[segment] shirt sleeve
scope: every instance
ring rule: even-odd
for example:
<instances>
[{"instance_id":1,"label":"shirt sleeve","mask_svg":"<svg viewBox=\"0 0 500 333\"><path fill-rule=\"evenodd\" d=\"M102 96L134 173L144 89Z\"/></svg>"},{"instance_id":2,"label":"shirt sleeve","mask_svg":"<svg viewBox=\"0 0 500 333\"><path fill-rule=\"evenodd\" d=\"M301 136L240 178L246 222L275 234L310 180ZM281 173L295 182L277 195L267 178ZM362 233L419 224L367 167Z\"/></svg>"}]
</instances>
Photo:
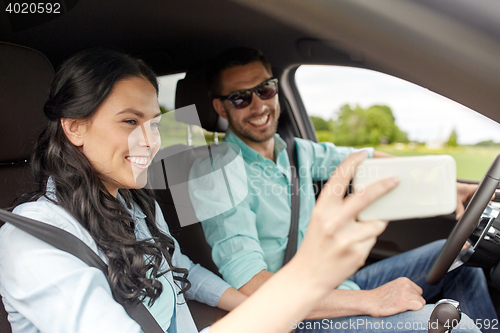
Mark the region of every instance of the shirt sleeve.
<instances>
[{"instance_id":1,"label":"shirt sleeve","mask_svg":"<svg viewBox=\"0 0 500 333\"><path fill-rule=\"evenodd\" d=\"M140 326L128 316L123 307L113 299L109 285L103 273L96 268L87 266L84 262L69 253L62 251L7 223L0 231L0 289L14 331L28 331L32 324L38 331L59 333L74 332L140 332ZM54 213L34 210L20 214L51 224L58 218Z\"/></svg>"},{"instance_id":2,"label":"shirt sleeve","mask_svg":"<svg viewBox=\"0 0 500 333\"><path fill-rule=\"evenodd\" d=\"M156 217L159 228L170 236L174 240L175 246L172 262L173 265L180 268L185 268L189 270L188 279L191 283L191 288L186 293L187 298L201 302L211 306L216 307L221 296L230 286L229 284L207 269L198 264L194 264L187 256L183 254L177 241L171 236L167 225L161 212L161 208L156 204L157 215Z\"/></svg>"},{"instance_id":3,"label":"shirt sleeve","mask_svg":"<svg viewBox=\"0 0 500 333\"><path fill-rule=\"evenodd\" d=\"M374 148L366 148L358 149L350 147L339 147L330 142L326 142L316 143L309 140L297 139L296 138L298 151L299 165L303 166L309 164L311 172L312 180L327 180L341 162L350 155L362 150L368 150L369 158L373 157Z\"/></svg>"},{"instance_id":4,"label":"shirt sleeve","mask_svg":"<svg viewBox=\"0 0 500 333\"><path fill-rule=\"evenodd\" d=\"M212 259L217 266L225 281L236 289L240 288L254 277L259 272L267 269L264 254L259 240L256 223L256 216L249 205L252 195L248 195L234 207L214 212L214 207L220 207L220 192L228 191L223 178L221 182L214 182L215 177L205 177L205 182L211 182L201 184L201 181L189 183L189 192L196 214L200 218L207 242L212 248ZM208 163L208 161L197 161L193 166L190 173L190 179L201 179L200 174L207 173L199 170L204 168L200 163ZM239 193L243 192L235 184L249 186L241 182L230 182L231 193ZM232 170L228 178L235 177L236 170Z\"/></svg>"}]
</instances>

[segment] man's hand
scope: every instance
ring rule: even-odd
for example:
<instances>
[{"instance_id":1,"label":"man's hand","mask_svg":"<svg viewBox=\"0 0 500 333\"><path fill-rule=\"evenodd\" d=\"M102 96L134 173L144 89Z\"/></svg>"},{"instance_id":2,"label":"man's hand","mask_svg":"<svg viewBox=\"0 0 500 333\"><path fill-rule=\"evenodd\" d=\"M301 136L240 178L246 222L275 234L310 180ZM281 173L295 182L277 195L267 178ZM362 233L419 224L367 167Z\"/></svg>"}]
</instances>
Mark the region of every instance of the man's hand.
<instances>
[{"instance_id":1,"label":"man's hand","mask_svg":"<svg viewBox=\"0 0 500 333\"><path fill-rule=\"evenodd\" d=\"M402 277L385 284L373 290L367 291L366 298L366 304L369 308L367 309L368 314L374 317L379 317L390 316L410 310L420 310L426 303L422 295L422 289L408 278Z\"/></svg>"},{"instance_id":2,"label":"man's hand","mask_svg":"<svg viewBox=\"0 0 500 333\"><path fill-rule=\"evenodd\" d=\"M457 201L456 216L456 220L459 220L462 216L465 210L465 206L464 205L467 200L474 194L478 186L479 185L461 183L457 182Z\"/></svg>"},{"instance_id":3,"label":"man's hand","mask_svg":"<svg viewBox=\"0 0 500 333\"><path fill-rule=\"evenodd\" d=\"M457 201L456 216L456 220L459 220L462 216L465 210L465 206L464 205L466 201L470 199L475 192L478 186L479 185L473 184L469 184L461 183L457 182ZM493 199L495 195L493 195L492 198Z\"/></svg>"}]
</instances>

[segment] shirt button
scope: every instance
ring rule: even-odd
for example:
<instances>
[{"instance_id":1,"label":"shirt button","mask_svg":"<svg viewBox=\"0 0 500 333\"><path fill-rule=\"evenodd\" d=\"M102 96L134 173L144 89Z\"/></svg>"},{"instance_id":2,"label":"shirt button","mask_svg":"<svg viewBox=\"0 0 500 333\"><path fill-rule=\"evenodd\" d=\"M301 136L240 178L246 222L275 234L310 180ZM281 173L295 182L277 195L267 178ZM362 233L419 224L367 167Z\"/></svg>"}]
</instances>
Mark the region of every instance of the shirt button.
<instances>
[{"instance_id":1,"label":"shirt button","mask_svg":"<svg viewBox=\"0 0 500 333\"><path fill-rule=\"evenodd\" d=\"M272 165L270 165L269 168L273 169L275 167Z\"/></svg>"},{"instance_id":2,"label":"shirt button","mask_svg":"<svg viewBox=\"0 0 500 333\"><path fill-rule=\"evenodd\" d=\"M259 153L258 158L262 158L262 157Z\"/></svg>"}]
</instances>

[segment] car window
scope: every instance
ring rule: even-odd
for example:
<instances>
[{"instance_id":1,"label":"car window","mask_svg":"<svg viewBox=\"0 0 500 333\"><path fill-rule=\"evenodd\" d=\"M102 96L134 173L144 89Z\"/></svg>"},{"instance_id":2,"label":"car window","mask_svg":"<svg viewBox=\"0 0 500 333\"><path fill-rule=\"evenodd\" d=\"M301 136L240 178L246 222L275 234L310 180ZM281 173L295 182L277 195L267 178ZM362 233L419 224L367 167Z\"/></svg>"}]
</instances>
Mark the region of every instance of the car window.
<instances>
[{"instance_id":1,"label":"car window","mask_svg":"<svg viewBox=\"0 0 500 333\"><path fill-rule=\"evenodd\" d=\"M410 82L382 73L366 69L337 66L304 65L297 69L295 79L299 92L316 131L318 141L329 141L342 146L373 146L377 150L398 156L437 154L450 154L457 162L457 178L467 180L480 181L496 155L500 153L500 124L462 105Z\"/></svg>"},{"instance_id":2,"label":"car window","mask_svg":"<svg viewBox=\"0 0 500 333\"><path fill-rule=\"evenodd\" d=\"M175 97L177 82L185 77L185 73L179 73L175 74L165 75L158 77L159 85L159 94L158 98L161 110L163 114L160 124L161 144L162 149L176 144L206 145L212 138L212 134L205 131L200 127L193 125L188 125L184 123L177 121L175 117ZM192 139L188 143L188 137ZM190 131L191 135L187 135Z\"/></svg>"}]
</instances>

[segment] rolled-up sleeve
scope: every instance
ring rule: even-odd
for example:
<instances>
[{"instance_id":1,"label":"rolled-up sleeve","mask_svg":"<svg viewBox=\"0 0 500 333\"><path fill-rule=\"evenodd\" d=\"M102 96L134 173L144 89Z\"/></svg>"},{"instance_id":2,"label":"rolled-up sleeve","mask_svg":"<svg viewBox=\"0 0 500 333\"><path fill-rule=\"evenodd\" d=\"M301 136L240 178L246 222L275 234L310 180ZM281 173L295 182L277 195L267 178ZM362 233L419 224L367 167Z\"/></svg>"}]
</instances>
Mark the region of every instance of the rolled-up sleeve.
<instances>
[{"instance_id":1,"label":"rolled-up sleeve","mask_svg":"<svg viewBox=\"0 0 500 333\"><path fill-rule=\"evenodd\" d=\"M228 209L220 210L216 216L206 213L213 211L215 207L220 206L219 201L220 196L213 193L228 191L225 184L204 184L204 192L194 186L194 182L190 182L189 193L195 212L201 221L206 240L212 248L212 258L223 277L233 288L239 289L261 271L267 269L264 252L260 243L256 223L256 215L250 207L250 202L254 196L249 185L247 194L243 200ZM195 179L206 173L208 160L196 162L191 169L190 179ZM240 177L244 179L237 183L247 185L247 181L242 170ZM235 184L230 184L234 194ZM232 171L234 177L236 171Z\"/></svg>"},{"instance_id":2,"label":"rolled-up sleeve","mask_svg":"<svg viewBox=\"0 0 500 333\"><path fill-rule=\"evenodd\" d=\"M212 248L212 255L214 262L219 268L220 272L226 281L236 289L240 288L252 279L259 272L268 268L265 259L265 255L259 241L256 223L256 217L254 212L249 209L247 202L243 202L235 209L233 209L217 217L202 221L202 225L207 241Z\"/></svg>"},{"instance_id":3,"label":"rolled-up sleeve","mask_svg":"<svg viewBox=\"0 0 500 333\"><path fill-rule=\"evenodd\" d=\"M368 151L369 157L373 157L373 148L364 148L358 149L350 147L339 147L330 142L326 142L316 143L309 140L296 139L297 143L299 160L299 165L308 165L310 162L312 180L327 180L341 162L350 155L359 151L364 150ZM301 157L309 160L301 160Z\"/></svg>"}]
</instances>

